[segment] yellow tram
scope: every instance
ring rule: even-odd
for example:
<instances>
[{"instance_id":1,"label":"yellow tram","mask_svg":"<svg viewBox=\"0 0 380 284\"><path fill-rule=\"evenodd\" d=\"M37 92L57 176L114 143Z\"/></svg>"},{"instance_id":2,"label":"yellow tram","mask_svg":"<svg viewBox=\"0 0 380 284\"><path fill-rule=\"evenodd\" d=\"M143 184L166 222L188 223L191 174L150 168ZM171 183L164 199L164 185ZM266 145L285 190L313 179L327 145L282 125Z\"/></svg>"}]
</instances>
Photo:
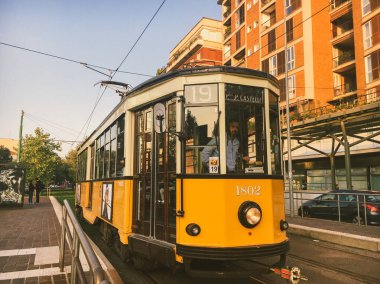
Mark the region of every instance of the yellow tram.
<instances>
[{"instance_id":1,"label":"yellow tram","mask_svg":"<svg viewBox=\"0 0 380 284\"><path fill-rule=\"evenodd\" d=\"M79 148L76 196L77 211L90 223L100 223L101 232L107 241L114 244L122 256L132 258L136 264L149 264L158 263L174 268L183 264L187 272L196 275L212 274L225 275L229 274L226 264L266 256L279 256L283 263L289 247L286 232L288 225L285 220L283 183L279 121L279 87L275 78L268 74L254 70L222 66L178 70L158 76L145 82L123 95L122 100ZM202 264L211 262L215 264L212 271Z\"/></svg>"}]
</instances>

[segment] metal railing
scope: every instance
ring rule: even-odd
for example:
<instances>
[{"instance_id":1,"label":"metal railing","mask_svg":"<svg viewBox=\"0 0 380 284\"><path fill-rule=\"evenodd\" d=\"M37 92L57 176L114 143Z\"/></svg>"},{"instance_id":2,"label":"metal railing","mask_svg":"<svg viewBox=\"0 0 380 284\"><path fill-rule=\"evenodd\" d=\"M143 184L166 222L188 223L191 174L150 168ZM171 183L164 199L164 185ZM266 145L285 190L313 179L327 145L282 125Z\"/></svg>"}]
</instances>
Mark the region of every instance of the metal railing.
<instances>
[{"instance_id":1,"label":"metal railing","mask_svg":"<svg viewBox=\"0 0 380 284\"><path fill-rule=\"evenodd\" d=\"M339 7L347 2L351 2L351 0L333 0L332 2L331 0L330 9L331 10L333 10Z\"/></svg>"},{"instance_id":2,"label":"metal railing","mask_svg":"<svg viewBox=\"0 0 380 284\"><path fill-rule=\"evenodd\" d=\"M69 245L69 249L72 257L71 264L71 276L70 283L84 283L109 284L110 282L105 279L104 272L99 261L92 248L72 209L66 199L64 203L62 207L62 214L61 233L60 248L59 263L60 271L63 272L64 268L65 242L66 236ZM79 257L81 249L89 265L90 281L87 281L83 267ZM68 222L68 218L70 219L72 226L72 234Z\"/></svg>"},{"instance_id":3,"label":"metal railing","mask_svg":"<svg viewBox=\"0 0 380 284\"><path fill-rule=\"evenodd\" d=\"M300 217L310 217L334 220L341 222L345 221L348 222L352 222L358 225L368 225L370 221L367 214L371 214L371 208L377 212L379 211L380 201L379 199L370 200L376 194L366 193L339 193L327 192L323 193L335 197L332 199L324 199L316 200L322 193L314 192L297 191L293 193L294 209ZM315 203L319 205L318 211L322 211L325 204L326 212L321 212L313 213L313 209L309 208L310 204L305 203L313 199ZM289 200L289 192L285 192L285 199L288 204ZM290 215L290 212L286 213Z\"/></svg>"},{"instance_id":4,"label":"metal railing","mask_svg":"<svg viewBox=\"0 0 380 284\"><path fill-rule=\"evenodd\" d=\"M331 105L331 104L320 107L313 109L301 112L290 112L290 122L293 123L298 121L302 121L307 119L314 118L331 113L338 112L344 110L352 109L352 108L364 105L380 102L380 92L374 92L372 93L357 95L355 99L346 102L342 101L336 105ZM286 113L282 113L281 116L282 128L285 128L286 124Z\"/></svg>"}]
</instances>

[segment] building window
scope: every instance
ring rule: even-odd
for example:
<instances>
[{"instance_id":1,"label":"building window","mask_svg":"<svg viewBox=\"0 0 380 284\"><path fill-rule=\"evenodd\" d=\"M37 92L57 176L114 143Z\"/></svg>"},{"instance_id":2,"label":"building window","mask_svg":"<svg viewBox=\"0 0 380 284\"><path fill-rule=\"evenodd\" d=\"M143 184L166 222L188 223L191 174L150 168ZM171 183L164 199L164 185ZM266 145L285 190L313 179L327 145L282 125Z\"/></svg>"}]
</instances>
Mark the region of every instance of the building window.
<instances>
[{"instance_id":1,"label":"building window","mask_svg":"<svg viewBox=\"0 0 380 284\"><path fill-rule=\"evenodd\" d=\"M277 63L278 67L277 71L278 75L283 74L285 71L285 51L282 51L277 54Z\"/></svg>"},{"instance_id":2,"label":"building window","mask_svg":"<svg viewBox=\"0 0 380 284\"><path fill-rule=\"evenodd\" d=\"M253 3L254 4L255 4L259 1L258 0L254 0Z\"/></svg>"},{"instance_id":3,"label":"building window","mask_svg":"<svg viewBox=\"0 0 380 284\"><path fill-rule=\"evenodd\" d=\"M250 33L252 31L252 27L250 24L247 28L247 33Z\"/></svg>"},{"instance_id":4,"label":"building window","mask_svg":"<svg viewBox=\"0 0 380 284\"><path fill-rule=\"evenodd\" d=\"M247 10L250 10L252 6L252 4L253 3L249 2L247 4Z\"/></svg>"},{"instance_id":5,"label":"building window","mask_svg":"<svg viewBox=\"0 0 380 284\"><path fill-rule=\"evenodd\" d=\"M295 68L295 61L294 46L292 46L287 49L287 61L288 59L287 66L288 70L291 70Z\"/></svg>"},{"instance_id":6,"label":"building window","mask_svg":"<svg viewBox=\"0 0 380 284\"><path fill-rule=\"evenodd\" d=\"M245 16L244 5L242 5L236 12L236 27L238 27L243 24L245 20Z\"/></svg>"},{"instance_id":7,"label":"building window","mask_svg":"<svg viewBox=\"0 0 380 284\"><path fill-rule=\"evenodd\" d=\"M380 50L378 50L371 54L366 57L365 57L366 77L366 83L369 83L378 79L379 79L379 68L380 64L379 62L380 54Z\"/></svg>"},{"instance_id":8,"label":"building window","mask_svg":"<svg viewBox=\"0 0 380 284\"><path fill-rule=\"evenodd\" d=\"M293 37L293 18L292 18L287 21L286 22L286 38L287 42L291 42L294 38Z\"/></svg>"},{"instance_id":9,"label":"building window","mask_svg":"<svg viewBox=\"0 0 380 284\"><path fill-rule=\"evenodd\" d=\"M367 15L368 14L380 6L380 0L362 0L362 10L363 16Z\"/></svg>"},{"instance_id":10,"label":"building window","mask_svg":"<svg viewBox=\"0 0 380 284\"><path fill-rule=\"evenodd\" d=\"M296 84L295 80L296 81L295 75L293 75L288 77L288 87L289 99L292 99L296 97L296 87L295 82Z\"/></svg>"},{"instance_id":11,"label":"building window","mask_svg":"<svg viewBox=\"0 0 380 284\"><path fill-rule=\"evenodd\" d=\"M236 34L236 50L238 50L241 46L241 35L239 30Z\"/></svg>"},{"instance_id":12,"label":"building window","mask_svg":"<svg viewBox=\"0 0 380 284\"><path fill-rule=\"evenodd\" d=\"M380 14L374 17L369 21L365 23L363 27L364 47L366 49L373 46L380 42L380 38L379 34L380 28Z\"/></svg>"},{"instance_id":13,"label":"building window","mask_svg":"<svg viewBox=\"0 0 380 284\"><path fill-rule=\"evenodd\" d=\"M273 51L276 49L276 40L275 29L271 30L268 34L268 52L272 52Z\"/></svg>"},{"instance_id":14,"label":"building window","mask_svg":"<svg viewBox=\"0 0 380 284\"><path fill-rule=\"evenodd\" d=\"M258 21L254 21L253 26L255 28L257 28L258 24Z\"/></svg>"},{"instance_id":15,"label":"building window","mask_svg":"<svg viewBox=\"0 0 380 284\"><path fill-rule=\"evenodd\" d=\"M259 50L259 44L255 44L253 48L253 51L256 52Z\"/></svg>"},{"instance_id":16,"label":"building window","mask_svg":"<svg viewBox=\"0 0 380 284\"><path fill-rule=\"evenodd\" d=\"M301 7L301 0L285 0L285 6L286 14L288 15L295 11L296 10Z\"/></svg>"},{"instance_id":17,"label":"building window","mask_svg":"<svg viewBox=\"0 0 380 284\"><path fill-rule=\"evenodd\" d=\"M274 76L277 76L277 55L270 57L269 60L269 73Z\"/></svg>"},{"instance_id":18,"label":"building window","mask_svg":"<svg viewBox=\"0 0 380 284\"><path fill-rule=\"evenodd\" d=\"M251 56L252 54L252 49L248 49L247 56Z\"/></svg>"}]
</instances>

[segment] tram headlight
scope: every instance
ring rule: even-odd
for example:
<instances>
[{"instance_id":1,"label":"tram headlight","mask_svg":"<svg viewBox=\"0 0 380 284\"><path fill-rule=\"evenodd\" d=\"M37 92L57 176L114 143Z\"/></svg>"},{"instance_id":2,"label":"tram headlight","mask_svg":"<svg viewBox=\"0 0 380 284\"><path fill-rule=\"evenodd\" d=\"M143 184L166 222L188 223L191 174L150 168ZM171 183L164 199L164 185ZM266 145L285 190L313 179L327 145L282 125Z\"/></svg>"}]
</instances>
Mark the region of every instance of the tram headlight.
<instances>
[{"instance_id":1,"label":"tram headlight","mask_svg":"<svg viewBox=\"0 0 380 284\"><path fill-rule=\"evenodd\" d=\"M196 236L200 234L201 230L200 226L194 223L193 223L186 225L186 231L189 235L194 236Z\"/></svg>"},{"instance_id":2,"label":"tram headlight","mask_svg":"<svg viewBox=\"0 0 380 284\"><path fill-rule=\"evenodd\" d=\"M248 228L252 228L256 226L260 223L262 216L262 212L260 206L256 203L251 201L247 201L243 203L239 206L238 213L238 217L240 222L244 227Z\"/></svg>"}]
</instances>

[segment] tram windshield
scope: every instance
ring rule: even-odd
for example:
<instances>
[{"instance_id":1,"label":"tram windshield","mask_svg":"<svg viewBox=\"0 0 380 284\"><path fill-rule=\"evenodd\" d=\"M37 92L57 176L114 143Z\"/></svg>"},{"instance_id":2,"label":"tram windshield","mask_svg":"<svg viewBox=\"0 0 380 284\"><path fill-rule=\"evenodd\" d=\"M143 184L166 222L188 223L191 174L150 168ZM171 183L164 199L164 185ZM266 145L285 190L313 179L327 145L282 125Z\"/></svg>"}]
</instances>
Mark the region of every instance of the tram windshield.
<instances>
[{"instance_id":1,"label":"tram windshield","mask_svg":"<svg viewBox=\"0 0 380 284\"><path fill-rule=\"evenodd\" d=\"M225 98L226 114L226 119L225 123L226 127L226 161L227 173L255 173L262 174L267 173L266 164L266 145L264 99L264 89L256 87L226 84Z\"/></svg>"},{"instance_id":2,"label":"tram windshield","mask_svg":"<svg viewBox=\"0 0 380 284\"><path fill-rule=\"evenodd\" d=\"M232 84L225 84L224 103L224 109L219 106L216 85L211 85L201 85L188 87L185 91L186 102L185 107L185 131L186 135L185 154L185 170L187 174L216 174L224 172L228 174L268 174L268 169L273 174L281 174L281 168L278 111L278 97L273 93L269 91L269 121L266 122L264 92L265 88ZM266 131L270 131L269 136L271 141L267 141L267 135ZM221 170L221 164L225 164L225 170ZM267 156L267 151L271 152ZM265 128L267 123L269 127ZM224 163L220 162L222 158ZM224 112L224 116L220 115Z\"/></svg>"}]
</instances>

